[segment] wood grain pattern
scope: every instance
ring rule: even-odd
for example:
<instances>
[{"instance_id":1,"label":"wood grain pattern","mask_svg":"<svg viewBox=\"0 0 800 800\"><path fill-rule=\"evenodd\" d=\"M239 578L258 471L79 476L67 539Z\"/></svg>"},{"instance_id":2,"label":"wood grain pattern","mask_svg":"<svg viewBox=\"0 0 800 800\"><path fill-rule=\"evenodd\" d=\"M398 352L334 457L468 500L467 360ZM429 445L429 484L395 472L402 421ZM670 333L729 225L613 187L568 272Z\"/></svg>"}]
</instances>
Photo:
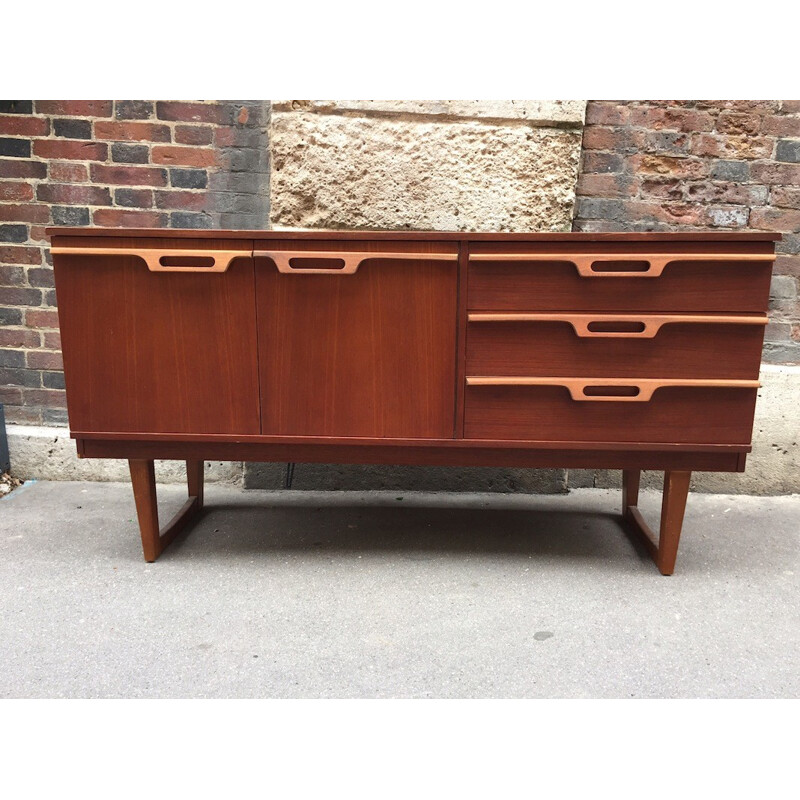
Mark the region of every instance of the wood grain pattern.
<instances>
[{"instance_id":1,"label":"wood grain pattern","mask_svg":"<svg viewBox=\"0 0 800 800\"><path fill-rule=\"evenodd\" d=\"M225 274L151 273L141 259L134 256L103 256L55 255L54 260L70 424L74 430L180 433L260 433L253 259L237 257ZM225 248L225 242L210 243ZM152 243L137 243L146 248Z\"/></svg>"},{"instance_id":2,"label":"wood grain pattern","mask_svg":"<svg viewBox=\"0 0 800 800\"><path fill-rule=\"evenodd\" d=\"M271 259L256 259L256 269L263 432L268 434L439 438L452 437L454 428L457 291L457 266L455 260L450 263L437 260L382 260L378 258L364 262L355 275L330 274L290 275L280 273Z\"/></svg>"}]
</instances>

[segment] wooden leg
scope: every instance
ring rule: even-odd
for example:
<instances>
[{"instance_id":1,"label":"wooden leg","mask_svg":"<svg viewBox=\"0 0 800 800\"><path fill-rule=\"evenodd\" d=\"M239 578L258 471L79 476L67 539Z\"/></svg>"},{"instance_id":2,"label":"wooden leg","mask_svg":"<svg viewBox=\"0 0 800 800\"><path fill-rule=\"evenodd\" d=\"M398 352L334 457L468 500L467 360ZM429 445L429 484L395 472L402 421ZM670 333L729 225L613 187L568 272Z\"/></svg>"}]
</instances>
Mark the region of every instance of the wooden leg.
<instances>
[{"instance_id":1,"label":"wooden leg","mask_svg":"<svg viewBox=\"0 0 800 800\"><path fill-rule=\"evenodd\" d=\"M129 465L142 542L144 557L147 562L154 562L172 541L200 511L203 505L203 473L204 461L187 461L187 475L189 494L188 500L163 530L159 530L159 525L154 466L154 460L129 460Z\"/></svg>"},{"instance_id":2,"label":"wooden leg","mask_svg":"<svg viewBox=\"0 0 800 800\"><path fill-rule=\"evenodd\" d=\"M623 476L623 517L633 531L641 538L663 576L673 574L676 560L691 475L689 471L665 471L659 538L657 538L642 516L637 507L640 472L636 471L624 471Z\"/></svg>"}]
</instances>

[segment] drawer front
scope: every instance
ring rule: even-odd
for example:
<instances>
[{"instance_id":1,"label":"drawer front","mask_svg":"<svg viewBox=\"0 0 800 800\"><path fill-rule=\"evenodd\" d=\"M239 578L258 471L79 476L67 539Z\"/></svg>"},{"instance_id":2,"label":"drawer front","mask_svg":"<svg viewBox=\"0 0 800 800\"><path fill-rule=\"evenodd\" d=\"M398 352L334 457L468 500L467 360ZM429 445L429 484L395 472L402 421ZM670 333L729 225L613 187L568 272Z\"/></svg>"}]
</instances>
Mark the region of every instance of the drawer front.
<instances>
[{"instance_id":1,"label":"drawer front","mask_svg":"<svg viewBox=\"0 0 800 800\"><path fill-rule=\"evenodd\" d=\"M467 385L465 400L465 438L476 439L541 441L724 444L749 445L757 390L755 386L746 388L667 386L655 390L649 400L639 401L595 397L591 400L575 400L568 387L557 385Z\"/></svg>"},{"instance_id":2,"label":"drawer front","mask_svg":"<svg viewBox=\"0 0 800 800\"><path fill-rule=\"evenodd\" d=\"M768 304L772 256L762 256L763 260L742 260L745 256L727 255L724 260L694 261L669 260L663 263L645 254L636 261L618 262L611 256L587 262L559 260L552 256L537 255L537 260L504 260L508 255L485 261L487 253L470 255L468 282L468 309L478 311L516 311L659 312L663 313L714 312L765 313ZM594 272L592 264L601 266L605 271ZM588 265L580 271L581 263ZM609 269L619 266L624 270ZM633 267L642 271L632 272Z\"/></svg>"},{"instance_id":3,"label":"drawer front","mask_svg":"<svg viewBox=\"0 0 800 800\"><path fill-rule=\"evenodd\" d=\"M568 376L602 377L758 379L766 318L760 315L751 317L709 316L692 318L685 315L616 317L608 315L552 314L469 314L466 350L466 374L474 376Z\"/></svg>"},{"instance_id":4,"label":"drawer front","mask_svg":"<svg viewBox=\"0 0 800 800\"><path fill-rule=\"evenodd\" d=\"M337 241L319 242L275 240L256 243L256 288L263 434L276 435L411 438L452 438L454 434L457 300L457 246L449 243Z\"/></svg>"}]
</instances>

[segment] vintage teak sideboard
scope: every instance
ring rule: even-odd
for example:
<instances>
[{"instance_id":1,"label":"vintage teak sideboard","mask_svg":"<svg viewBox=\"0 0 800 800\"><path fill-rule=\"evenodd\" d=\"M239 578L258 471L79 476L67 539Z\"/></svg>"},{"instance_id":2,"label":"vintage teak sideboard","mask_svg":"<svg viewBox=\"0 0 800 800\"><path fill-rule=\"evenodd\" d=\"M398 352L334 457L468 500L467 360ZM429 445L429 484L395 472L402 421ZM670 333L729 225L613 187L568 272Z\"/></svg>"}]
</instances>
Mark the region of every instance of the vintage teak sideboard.
<instances>
[{"instance_id":1,"label":"vintage teak sideboard","mask_svg":"<svg viewBox=\"0 0 800 800\"><path fill-rule=\"evenodd\" d=\"M750 446L776 234L513 234L363 231L214 231L51 228L51 236L71 432L81 457L128 458L146 561L154 561L178 531L202 509L204 460L538 467L602 468L623 470L623 519L642 539L663 575L673 573L691 471L743 472ZM189 499L173 522L159 529L153 459L186 460ZM665 471L660 530L652 532L637 508L640 470Z\"/></svg>"}]
</instances>

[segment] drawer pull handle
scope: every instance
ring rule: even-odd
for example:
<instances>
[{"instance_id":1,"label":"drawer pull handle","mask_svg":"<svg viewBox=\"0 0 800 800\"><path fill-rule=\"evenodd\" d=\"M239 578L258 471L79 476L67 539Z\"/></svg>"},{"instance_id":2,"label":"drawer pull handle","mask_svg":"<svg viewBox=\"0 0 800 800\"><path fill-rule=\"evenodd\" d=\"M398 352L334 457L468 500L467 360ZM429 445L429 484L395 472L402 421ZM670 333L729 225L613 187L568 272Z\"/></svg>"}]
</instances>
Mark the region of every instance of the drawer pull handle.
<instances>
[{"instance_id":1,"label":"drawer pull handle","mask_svg":"<svg viewBox=\"0 0 800 800\"><path fill-rule=\"evenodd\" d=\"M771 262L775 260L775 254L733 253L729 254L685 253L655 254L590 254L552 253L472 253L469 257L470 262L537 262L565 262L574 264L581 277L610 278L630 277L653 278L661 276L667 264L674 262L740 261L757 262Z\"/></svg>"},{"instance_id":2,"label":"drawer pull handle","mask_svg":"<svg viewBox=\"0 0 800 800\"><path fill-rule=\"evenodd\" d=\"M213 250L169 250L145 248L111 248L89 247L55 246L51 248L52 255L113 256L139 257L144 260L150 272L190 272L221 273L226 271L233 260L238 257L250 257L250 250L233 251Z\"/></svg>"},{"instance_id":3,"label":"drawer pull handle","mask_svg":"<svg viewBox=\"0 0 800 800\"><path fill-rule=\"evenodd\" d=\"M458 261L458 253L432 253L364 252L320 251L256 250L253 254L257 257L271 259L276 265L278 271L284 274L335 274L350 275L355 274L361 264L365 261L373 259L406 260L415 260ZM331 267L319 267L318 261L328 261L333 263ZM302 261L318 263L315 267L302 266Z\"/></svg>"},{"instance_id":4,"label":"drawer pull handle","mask_svg":"<svg viewBox=\"0 0 800 800\"><path fill-rule=\"evenodd\" d=\"M672 379L628 379L602 378L589 380L580 378L538 378L516 377L466 377L467 386L560 386L566 388L574 401L627 402L649 402L657 389L667 387L706 388L758 388L761 383L757 380L694 380Z\"/></svg>"},{"instance_id":5,"label":"drawer pull handle","mask_svg":"<svg viewBox=\"0 0 800 800\"><path fill-rule=\"evenodd\" d=\"M470 313L467 320L472 323L489 322L562 322L571 325L577 336L584 338L595 337L614 338L653 338L665 324L725 324L766 326L768 318L762 315L625 315L604 314L600 315L582 314L534 313Z\"/></svg>"}]
</instances>

